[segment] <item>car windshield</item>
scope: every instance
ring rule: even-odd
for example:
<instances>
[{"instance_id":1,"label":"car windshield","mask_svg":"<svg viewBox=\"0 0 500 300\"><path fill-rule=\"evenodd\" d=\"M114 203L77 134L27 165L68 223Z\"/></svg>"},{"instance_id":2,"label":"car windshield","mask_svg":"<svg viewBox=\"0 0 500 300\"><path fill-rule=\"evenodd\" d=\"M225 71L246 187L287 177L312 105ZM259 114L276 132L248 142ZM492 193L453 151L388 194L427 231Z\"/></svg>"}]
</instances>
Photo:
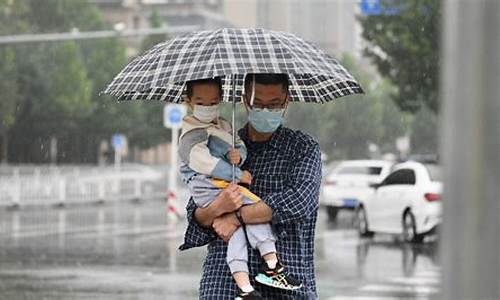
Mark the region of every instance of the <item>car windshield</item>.
<instances>
[{"instance_id":1,"label":"car windshield","mask_svg":"<svg viewBox=\"0 0 500 300\"><path fill-rule=\"evenodd\" d=\"M428 171L430 177L432 181L442 181L442 172L441 167L437 165L427 164L425 166Z\"/></svg>"},{"instance_id":2,"label":"car windshield","mask_svg":"<svg viewBox=\"0 0 500 300\"><path fill-rule=\"evenodd\" d=\"M337 174L344 175L379 175L382 171L382 167L362 166L348 166L344 167L340 167L342 168L337 172Z\"/></svg>"}]
</instances>

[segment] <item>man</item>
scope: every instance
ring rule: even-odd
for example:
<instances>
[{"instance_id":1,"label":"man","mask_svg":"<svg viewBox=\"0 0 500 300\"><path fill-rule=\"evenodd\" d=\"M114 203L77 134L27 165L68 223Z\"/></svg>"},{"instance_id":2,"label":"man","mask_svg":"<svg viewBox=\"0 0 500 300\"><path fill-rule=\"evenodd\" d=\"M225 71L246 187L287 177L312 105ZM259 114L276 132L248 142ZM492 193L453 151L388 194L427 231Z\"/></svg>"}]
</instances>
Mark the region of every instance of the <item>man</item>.
<instances>
[{"instance_id":1,"label":"man","mask_svg":"<svg viewBox=\"0 0 500 300\"><path fill-rule=\"evenodd\" d=\"M314 270L314 235L317 216L321 171L320 149L318 143L306 134L283 127L281 123L289 101L288 78L283 74L248 74L245 80L245 93L243 99L248 112L249 123L238 132L248 149L248 157L242 168L248 170L254 177L250 189L262 198L261 202L243 207L239 189L236 185L230 185L206 208L197 208L191 199L187 207L189 223L181 250L208 244L208 253L204 264L200 288L200 299L234 299L236 289L225 261L227 245L225 243L239 226L246 224L256 224L270 222L277 237L276 247L281 262L286 266L287 270L303 283L303 288L293 291L283 291L256 285L258 291L267 299L317 299ZM249 250L248 262L250 274L257 274L262 260L255 250Z\"/></svg>"}]
</instances>

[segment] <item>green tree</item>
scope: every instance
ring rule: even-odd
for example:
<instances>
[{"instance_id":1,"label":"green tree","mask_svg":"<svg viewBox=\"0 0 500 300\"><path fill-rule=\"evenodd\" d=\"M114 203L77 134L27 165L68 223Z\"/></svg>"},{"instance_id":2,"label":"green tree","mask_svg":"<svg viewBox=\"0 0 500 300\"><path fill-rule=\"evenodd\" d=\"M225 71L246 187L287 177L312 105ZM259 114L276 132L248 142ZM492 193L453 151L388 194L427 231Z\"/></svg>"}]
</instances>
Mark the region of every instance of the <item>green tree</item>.
<instances>
[{"instance_id":1,"label":"green tree","mask_svg":"<svg viewBox=\"0 0 500 300\"><path fill-rule=\"evenodd\" d=\"M437 117L431 110L427 108L423 108L417 113L413 117L411 125L411 131L410 140L411 152L415 154L436 154L438 150L438 136L436 128L438 128L438 122Z\"/></svg>"},{"instance_id":2,"label":"green tree","mask_svg":"<svg viewBox=\"0 0 500 300\"><path fill-rule=\"evenodd\" d=\"M0 137L0 162L5 163L7 162L9 143L9 131L15 123L17 106L20 96L20 92L18 84L18 77L16 61L16 48L5 46L0 46ZM26 28L28 25L19 18L27 9L23 3L4 0L0 0L0 35L5 35L11 32L19 31Z\"/></svg>"},{"instance_id":3,"label":"green tree","mask_svg":"<svg viewBox=\"0 0 500 300\"><path fill-rule=\"evenodd\" d=\"M391 100L391 96L395 89L388 79L376 79L374 75L367 71L350 56L345 55L342 60L342 64L358 79L365 90L366 94L344 97L327 104L312 104L292 103L287 114L287 123L290 127L300 129L313 135L319 140L322 149L331 159L344 159L365 158L369 156L368 147L369 143L377 144L383 151L394 151L394 142L397 137L404 135L408 127L408 119Z\"/></svg>"},{"instance_id":4,"label":"green tree","mask_svg":"<svg viewBox=\"0 0 500 300\"><path fill-rule=\"evenodd\" d=\"M34 162L48 159L48 142L51 137L59 138L78 127L78 121L90 113L93 105L90 100L90 83L87 79L86 71L78 48L74 42L52 44L30 45L22 47L17 47L18 55L16 63L18 70L20 95L17 107L16 123L13 127L10 137L12 143L17 149L14 153L14 161Z\"/></svg>"},{"instance_id":5,"label":"green tree","mask_svg":"<svg viewBox=\"0 0 500 300\"><path fill-rule=\"evenodd\" d=\"M5 47L6 48L0 49L0 61L3 61L0 65L0 77L5 79L0 80L0 137L1 143L0 162L7 162L8 142L8 133L10 129L15 122L15 115L18 93L17 79L16 76L15 54L14 49Z\"/></svg>"},{"instance_id":6,"label":"green tree","mask_svg":"<svg viewBox=\"0 0 500 300\"><path fill-rule=\"evenodd\" d=\"M440 63L439 59L441 8L441 0L409 0L405 1L393 0L381 0L382 11L381 15L371 15L360 18L363 29L363 37L368 41L369 45L365 50L366 55L371 58L382 76L389 78L397 87L399 91L392 96L398 106L404 111L415 113L424 105L430 108L433 112L437 112L439 108L438 93L438 82L439 78L438 69Z\"/></svg>"},{"instance_id":7,"label":"green tree","mask_svg":"<svg viewBox=\"0 0 500 300\"><path fill-rule=\"evenodd\" d=\"M142 45L142 50L145 51L151 48L155 45L166 41L170 38L167 34L155 34L147 37L143 40ZM158 28L167 27L167 25L165 21L163 21L158 11L154 10L150 18L150 27L153 28Z\"/></svg>"},{"instance_id":8,"label":"green tree","mask_svg":"<svg viewBox=\"0 0 500 300\"><path fill-rule=\"evenodd\" d=\"M134 116L134 112L141 109L116 105L116 110L103 110L103 105L116 101L109 98L101 98L97 95L126 62L125 48L123 44L115 39L73 42L42 43L10 46L14 53L13 66L3 63L1 67L11 74L7 76L0 76L1 91L16 91L16 98L8 97L15 106L15 112L7 118L3 114L13 110L2 109L2 124L11 124L7 131L8 139L11 145L9 153L10 160L16 162L43 162L48 160L48 143L51 137L59 138L59 160L67 162L96 161L98 140L103 137L109 138L112 133L121 130L117 129L133 122L119 118L122 123L117 125L114 121L116 116L126 114ZM59 32L75 30L88 31L106 28L99 11L85 0L70 1L58 0L42 0L10 1L0 0L0 32L7 34L30 32ZM3 100L8 96L1 95L3 105L9 102Z\"/></svg>"},{"instance_id":9,"label":"green tree","mask_svg":"<svg viewBox=\"0 0 500 300\"><path fill-rule=\"evenodd\" d=\"M411 116L407 113L402 112L392 99L392 95L396 93L396 89L392 83L386 77L377 83L376 87L369 92L374 96L376 102L381 108L381 116L380 120L382 129L382 134L376 142L380 147L381 152L385 153L389 152L393 153L397 152L395 141L397 138L406 135L409 129L411 120Z\"/></svg>"},{"instance_id":10,"label":"green tree","mask_svg":"<svg viewBox=\"0 0 500 300\"><path fill-rule=\"evenodd\" d=\"M82 31L89 31L102 29L104 24L99 11L95 6L91 5L85 0L74 0L70 1L64 0L25 0L29 9L29 13L24 15L25 20L29 21L32 32L53 32L70 31L74 29Z\"/></svg>"}]
</instances>

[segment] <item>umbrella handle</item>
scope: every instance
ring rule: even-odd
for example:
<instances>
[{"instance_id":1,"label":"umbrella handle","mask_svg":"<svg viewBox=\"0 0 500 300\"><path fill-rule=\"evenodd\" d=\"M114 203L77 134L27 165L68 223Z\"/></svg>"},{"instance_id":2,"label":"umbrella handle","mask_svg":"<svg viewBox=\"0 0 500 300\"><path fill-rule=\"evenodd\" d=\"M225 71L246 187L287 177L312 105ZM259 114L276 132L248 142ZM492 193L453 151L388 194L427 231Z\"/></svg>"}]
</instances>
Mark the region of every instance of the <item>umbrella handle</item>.
<instances>
[{"instance_id":1,"label":"umbrella handle","mask_svg":"<svg viewBox=\"0 0 500 300\"><path fill-rule=\"evenodd\" d=\"M236 133L235 128L235 120L236 96L236 74L233 74L232 77L232 147L235 148L235 137ZM235 176L235 166L233 163L232 168L232 183L236 183Z\"/></svg>"}]
</instances>

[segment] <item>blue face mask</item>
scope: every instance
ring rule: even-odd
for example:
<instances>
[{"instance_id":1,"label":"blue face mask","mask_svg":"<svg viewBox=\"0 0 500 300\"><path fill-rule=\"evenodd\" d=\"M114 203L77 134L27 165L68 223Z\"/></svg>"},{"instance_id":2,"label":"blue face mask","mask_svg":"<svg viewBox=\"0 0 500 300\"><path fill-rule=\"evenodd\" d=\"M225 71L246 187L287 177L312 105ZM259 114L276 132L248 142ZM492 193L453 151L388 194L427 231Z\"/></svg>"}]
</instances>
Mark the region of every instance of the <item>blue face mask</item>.
<instances>
[{"instance_id":1,"label":"blue face mask","mask_svg":"<svg viewBox=\"0 0 500 300\"><path fill-rule=\"evenodd\" d=\"M285 109L271 109L273 110L262 108L255 108L249 110L248 119L253 128L257 131L261 133L269 133L273 132L282 124L283 114Z\"/></svg>"}]
</instances>

